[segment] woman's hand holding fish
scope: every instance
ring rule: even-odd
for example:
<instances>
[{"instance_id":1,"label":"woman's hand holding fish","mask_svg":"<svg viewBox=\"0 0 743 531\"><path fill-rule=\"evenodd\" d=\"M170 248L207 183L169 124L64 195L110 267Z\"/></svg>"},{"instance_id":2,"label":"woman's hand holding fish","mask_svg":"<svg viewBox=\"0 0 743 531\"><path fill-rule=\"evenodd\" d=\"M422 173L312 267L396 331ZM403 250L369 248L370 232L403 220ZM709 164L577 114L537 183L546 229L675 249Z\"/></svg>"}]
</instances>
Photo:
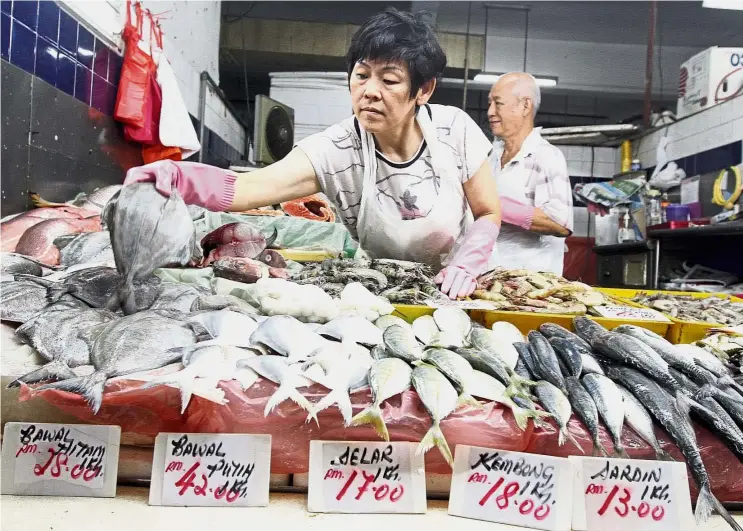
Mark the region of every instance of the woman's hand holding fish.
<instances>
[{"instance_id":1,"label":"woman's hand holding fish","mask_svg":"<svg viewBox=\"0 0 743 531\"><path fill-rule=\"evenodd\" d=\"M470 295L476 290L476 278L487 269L489 260L500 230L500 225L485 218L480 218L475 222L467 233L460 248L456 253L448 266L441 271L434 279L436 283L441 285L441 291L452 299L462 298Z\"/></svg>"},{"instance_id":2,"label":"woman's hand holding fish","mask_svg":"<svg viewBox=\"0 0 743 531\"><path fill-rule=\"evenodd\" d=\"M157 190L162 194L169 198L172 188L176 188L186 204L200 206L213 211L228 211L234 199L236 174L232 172L204 164L189 162L176 162L169 160L164 160L128 170L124 185L139 182L153 182Z\"/></svg>"}]
</instances>

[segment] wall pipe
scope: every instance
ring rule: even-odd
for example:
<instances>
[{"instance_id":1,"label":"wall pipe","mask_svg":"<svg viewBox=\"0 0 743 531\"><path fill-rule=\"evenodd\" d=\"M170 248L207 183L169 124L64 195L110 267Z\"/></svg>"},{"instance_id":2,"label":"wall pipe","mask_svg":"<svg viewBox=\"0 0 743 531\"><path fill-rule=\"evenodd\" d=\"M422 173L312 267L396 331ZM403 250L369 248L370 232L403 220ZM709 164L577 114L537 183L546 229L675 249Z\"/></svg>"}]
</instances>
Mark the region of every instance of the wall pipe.
<instances>
[{"instance_id":1,"label":"wall pipe","mask_svg":"<svg viewBox=\"0 0 743 531\"><path fill-rule=\"evenodd\" d=\"M646 57L644 105L643 118L644 127L649 128L651 124L652 100L653 62L654 43L656 31L657 5L657 0L651 0L649 5L648 28L648 36Z\"/></svg>"}]
</instances>

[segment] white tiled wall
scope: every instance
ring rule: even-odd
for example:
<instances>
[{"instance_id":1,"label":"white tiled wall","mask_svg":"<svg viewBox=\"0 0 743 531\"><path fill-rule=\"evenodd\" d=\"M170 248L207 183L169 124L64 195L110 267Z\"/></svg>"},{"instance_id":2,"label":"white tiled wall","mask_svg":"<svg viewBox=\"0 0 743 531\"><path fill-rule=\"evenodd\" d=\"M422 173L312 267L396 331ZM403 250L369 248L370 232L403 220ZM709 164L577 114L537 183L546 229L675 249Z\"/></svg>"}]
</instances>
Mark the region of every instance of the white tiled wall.
<instances>
[{"instance_id":1,"label":"white tiled wall","mask_svg":"<svg viewBox=\"0 0 743 531\"><path fill-rule=\"evenodd\" d=\"M170 62L189 113L198 119L199 113L200 72L207 71L217 84L219 80L219 40L221 21L221 3L212 1L183 1L147 0L141 4L156 14L161 14L160 20L164 35L164 51ZM122 0L61 0L62 4L81 22L90 28L98 38L121 49L123 45L120 35L126 20L126 2ZM206 126L239 151L243 152L245 134L238 122L224 106L216 95L208 90ZM143 34L148 34L146 18Z\"/></svg>"},{"instance_id":2,"label":"white tiled wall","mask_svg":"<svg viewBox=\"0 0 743 531\"><path fill-rule=\"evenodd\" d=\"M636 157L640 159L643 167L651 167L656 165L656 152L659 140L664 136L668 137L667 155L670 161L688 156L734 142L743 140L743 95L729 101L690 116L642 138L637 146L633 146L633 152L637 153Z\"/></svg>"},{"instance_id":3,"label":"white tiled wall","mask_svg":"<svg viewBox=\"0 0 743 531\"><path fill-rule=\"evenodd\" d=\"M573 177L611 177L618 172L616 160L616 148L606 147L574 146L561 146L556 146L561 150L566 159L569 175Z\"/></svg>"}]
</instances>

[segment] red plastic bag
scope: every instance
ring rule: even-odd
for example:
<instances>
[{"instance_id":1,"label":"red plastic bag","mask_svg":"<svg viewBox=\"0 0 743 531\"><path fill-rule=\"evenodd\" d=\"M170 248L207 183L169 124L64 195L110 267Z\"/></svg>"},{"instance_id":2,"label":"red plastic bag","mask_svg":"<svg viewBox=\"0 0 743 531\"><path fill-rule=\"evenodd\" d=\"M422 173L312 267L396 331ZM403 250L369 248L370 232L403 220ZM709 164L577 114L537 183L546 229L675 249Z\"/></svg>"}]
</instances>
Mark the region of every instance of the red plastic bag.
<instances>
[{"instance_id":1,"label":"red plastic bag","mask_svg":"<svg viewBox=\"0 0 743 531\"><path fill-rule=\"evenodd\" d=\"M154 62L150 57L151 64L148 73L148 88L143 101L143 113L144 119L142 125L124 124L124 136L127 140L147 145L159 145L159 132L162 101L162 91L157 81L157 68ZM150 50L153 51L153 45L157 45L162 50L162 33L159 26L155 24L152 14L148 12L150 31Z\"/></svg>"},{"instance_id":2,"label":"red plastic bag","mask_svg":"<svg viewBox=\"0 0 743 531\"><path fill-rule=\"evenodd\" d=\"M136 26L131 23L131 1L127 0L127 21L123 33L123 38L125 42L125 50L114 114L116 120L135 127L144 127L148 116L146 110L146 102L150 93L150 87L156 71L156 66L151 56L140 48L138 44L142 36L143 13L139 3L135 4Z\"/></svg>"}]
</instances>

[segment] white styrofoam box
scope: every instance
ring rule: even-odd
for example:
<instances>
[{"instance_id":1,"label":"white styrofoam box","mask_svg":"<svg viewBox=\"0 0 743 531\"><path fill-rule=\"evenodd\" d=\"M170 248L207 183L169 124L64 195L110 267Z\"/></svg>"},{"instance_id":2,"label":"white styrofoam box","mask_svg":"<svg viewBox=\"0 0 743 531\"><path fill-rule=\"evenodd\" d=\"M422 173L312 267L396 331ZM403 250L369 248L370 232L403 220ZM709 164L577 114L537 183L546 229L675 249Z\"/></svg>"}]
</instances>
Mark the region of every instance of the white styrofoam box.
<instances>
[{"instance_id":1,"label":"white styrofoam box","mask_svg":"<svg viewBox=\"0 0 743 531\"><path fill-rule=\"evenodd\" d=\"M681 65L680 72L680 91L677 103L677 117L683 117L701 111L717 104L717 100L733 94L743 86L743 55L743 48L720 48L714 46L696 54ZM728 85L722 84L725 79Z\"/></svg>"}]
</instances>

